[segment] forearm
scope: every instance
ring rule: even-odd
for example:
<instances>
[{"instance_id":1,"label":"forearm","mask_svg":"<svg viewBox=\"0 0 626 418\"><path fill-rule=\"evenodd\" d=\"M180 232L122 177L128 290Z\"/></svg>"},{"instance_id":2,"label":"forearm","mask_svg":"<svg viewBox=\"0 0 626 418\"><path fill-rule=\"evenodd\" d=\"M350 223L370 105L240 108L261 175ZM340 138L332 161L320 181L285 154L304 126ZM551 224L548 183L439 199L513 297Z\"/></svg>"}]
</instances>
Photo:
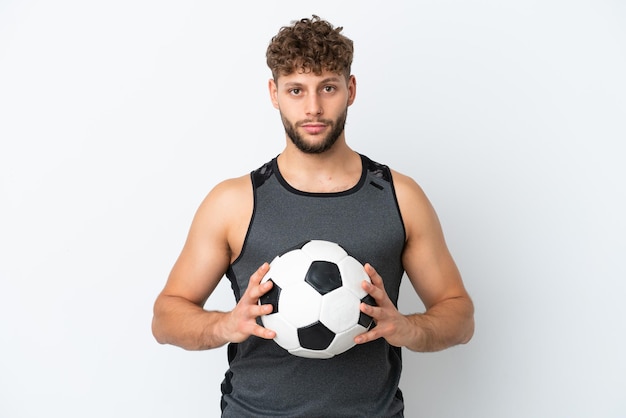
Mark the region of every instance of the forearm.
<instances>
[{"instance_id":1,"label":"forearm","mask_svg":"<svg viewBox=\"0 0 626 418\"><path fill-rule=\"evenodd\" d=\"M409 338L405 345L411 350L419 352L430 352L439 351L455 345L467 343L473 335L474 329L474 308L470 297L458 297L443 301L435 305L422 314L414 314L405 316L411 325L412 332L408 333Z\"/></svg>"},{"instance_id":2,"label":"forearm","mask_svg":"<svg viewBox=\"0 0 626 418\"><path fill-rule=\"evenodd\" d=\"M181 297L162 295L157 299L154 308L154 315L152 325L152 332L157 341L162 344L172 344L188 350L205 350L219 347L229 342L222 336L221 327L227 313L216 311L208 311Z\"/></svg>"}]
</instances>

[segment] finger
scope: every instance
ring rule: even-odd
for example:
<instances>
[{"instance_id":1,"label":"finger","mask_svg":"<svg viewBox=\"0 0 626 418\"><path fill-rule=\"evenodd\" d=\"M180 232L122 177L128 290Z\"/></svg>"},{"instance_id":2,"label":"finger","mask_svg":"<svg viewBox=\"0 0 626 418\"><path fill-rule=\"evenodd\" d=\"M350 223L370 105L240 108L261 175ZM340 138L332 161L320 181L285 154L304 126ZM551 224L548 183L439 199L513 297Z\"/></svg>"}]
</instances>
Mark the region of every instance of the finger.
<instances>
[{"instance_id":1,"label":"finger","mask_svg":"<svg viewBox=\"0 0 626 418\"><path fill-rule=\"evenodd\" d=\"M257 325L253 331L252 334L265 339L271 339L275 338L276 334L273 330L266 328Z\"/></svg>"},{"instance_id":2,"label":"finger","mask_svg":"<svg viewBox=\"0 0 626 418\"><path fill-rule=\"evenodd\" d=\"M377 314L377 309L381 309L372 305L362 302L360 304L360 311L363 313L373 317L376 312Z\"/></svg>"},{"instance_id":3,"label":"finger","mask_svg":"<svg viewBox=\"0 0 626 418\"><path fill-rule=\"evenodd\" d=\"M254 272L250 278L250 284L259 284L265 275L269 270L270 266L269 267L269 263L265 262Z\"/></svg>"},{"instance_id":4,"label":"finger","mask_svg":"<svg viewBox=\"0 0 626 418\"><path fill-rule=\"evenodd\" d=\"M379 338L378 332L379 331L375 328L371 330L362 334L357 335L353 341L357 344L363 344L368 342L373 341Z\"/></svg>"},{"instance_id":5,"label":"finger","mask_svg":"<svg viewBox=\"0 0 626 418\"><path fill-rule=\"evenodd\" d=\"M377 304L380 305L387 302L391 302L387 294L382 277L378 273L369 263L365 264L365 269L367 273L370 278L371 284L364 280L364 282L362 286L365 291L375 299Z\"/></svg>"},{"instance_id":6,"label":"finger","mask_svg":"<svg viewBox=\"0 0 626 418\"><path fill-rule=\"evenodd\" d=\"M268 280L269 281L256 285L252 286L251 288L247 289L247 291L251 299L252 299L256 302L262 296L272 289L273 285L273 282Z\"/></svg>"},{"instance_id":7,"label":"finger","mask_svg":"<svg viewBox=\"0 0 626 418\"><path fill-rule=\"evenodd\" d=\"M257 299L271 289L273 283L269 281L261 284L262 279L269 270L269 264L266 262L261 265L251 276L249 280L248 286L242 297L243 298L247 297L252 300L255 304Z\"/></svg>"},{"instance_id":8,"label":"finger","mask_svg":"<svg viewBox=\"0 0 626 418\"><path fill-rule=\"evenodd\" d=\"M263 305L255 304L251 304L250 306L249 304L249 309L247 312L248 317L256 319L257 317L271 314L273 310L273 308L272 304L261 304Z\"/></svg>"},{"instance_id":9,"label":"finger","mask_svg":"<svg viewBox=\"0 0 626 418\"><path fill-rule=\"evenodd\" d=\"M388 298L384 286L378 286L363 279L362 287L369 295L373 297L377 305L383 304Z\"/></svg>"},{"instance_id":10,"label":"finger","mask_svg":"<svg viewBox=\"0 0 626 418\"><path fill-rule=\"evenodd\" d=\"M254 335L266 339L273 339L276 335L275 331L264 327L258 324L254 321L248 323L240 329L240 333L246 338L251 335Z\"/></svg>"},{"instance_id":11,"label":"finger","mask_svg":"<svg viewBox=\"0 0 626 418\"><path fill-rule=\"evenodd\" d=\"M371 317L376 321L374 322L380 322L383 318L384 320L384 310L382 307L374 306L365 303L361 303L360 306L360 311L365 314Z\"/></svg>"},{"instance_id":12,"label":"finger","mask_svg":"<svg viewBox=\"0 0 626 418\"><path fill-rule=\"evenodd\" d=\"M371 264L367 263L366 263L364 267L366 272L370 278L370 279L375 286L379 287L383 286L383 282L382 278Z\"/></svg>"}]
</instances>

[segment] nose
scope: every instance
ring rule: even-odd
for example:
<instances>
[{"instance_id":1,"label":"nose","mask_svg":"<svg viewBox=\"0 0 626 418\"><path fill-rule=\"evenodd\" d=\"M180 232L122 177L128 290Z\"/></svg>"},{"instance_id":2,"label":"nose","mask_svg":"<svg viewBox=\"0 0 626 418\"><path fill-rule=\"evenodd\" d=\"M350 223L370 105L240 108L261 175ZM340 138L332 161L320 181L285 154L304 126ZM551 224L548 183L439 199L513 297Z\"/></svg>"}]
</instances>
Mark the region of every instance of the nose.
<instances>
[{"instance_id":1,"label":"nose","mask_svg":"<svg viewBox=\"0 0 626 418\"><path fill-rule=\"evenodd\" d=\"M320 116L323 112L322 106L320 98L318 94L311 94L308 98L306 112L307 116Z\"/></svg>"}]
</instances>

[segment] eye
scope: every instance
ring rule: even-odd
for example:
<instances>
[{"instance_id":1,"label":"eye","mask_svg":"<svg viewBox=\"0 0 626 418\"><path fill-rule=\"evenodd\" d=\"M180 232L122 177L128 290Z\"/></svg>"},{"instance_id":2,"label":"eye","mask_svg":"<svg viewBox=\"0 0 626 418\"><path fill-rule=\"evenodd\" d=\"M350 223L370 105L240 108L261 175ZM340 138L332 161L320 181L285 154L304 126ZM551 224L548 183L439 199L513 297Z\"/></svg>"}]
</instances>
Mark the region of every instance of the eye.
<instances>
[{"instance_id":1,"label":"eye","mask_svg":"<svg viewBox=\"0 0 626 418\"><path fill-rule=\"evenodd\" d=\"M297 88L293 88L288 90L291 95L296 95L294 96L300 95L301 91L301 89Z\"/></svg>"},{"instance_id":2,"label":"eye","mask_svg":"<svg viewBox=\"0 0 626 418\"><path fill-rule=\"evenodd\" d=\"M331 93L335 91L336 89L336 87L331 85L328 85L323 87L323 91L327 93Z\"/></svg>"}]
</instances>

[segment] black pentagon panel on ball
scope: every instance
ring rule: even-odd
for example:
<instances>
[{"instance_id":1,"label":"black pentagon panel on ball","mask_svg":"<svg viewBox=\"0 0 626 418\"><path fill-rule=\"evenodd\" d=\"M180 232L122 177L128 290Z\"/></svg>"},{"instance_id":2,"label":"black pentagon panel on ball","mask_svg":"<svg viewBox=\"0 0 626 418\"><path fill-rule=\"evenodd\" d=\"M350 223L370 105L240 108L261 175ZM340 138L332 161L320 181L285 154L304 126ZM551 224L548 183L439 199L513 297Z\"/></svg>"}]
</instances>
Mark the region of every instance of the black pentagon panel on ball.
<instances>
[{"instance_id":1,"label":"black pentagon panel on ball","mask_svg":"<svg viewBox=\"0 0 626 418\"><path fill-rule=\"evenodd\" d=\"M273 308L272 312L269 314L278 313L278 301L281 293L281 289L271 278L267 281L272 281L273 285L271 289L266 293L259 298L261 304L271 304Z\"/></svg>"},{"instance_id":2,"label":"black pentagon panel on ball","mask_svg":"<svg viewBox=\"0 0 626 418\"><path fill-rule=\"evenodd\" d=\"M359 318L358 324L368 329L372 326L373 322L373 318L365 313L361 312ZM361 302L365 303L368 305L372 306L376 306L376 304L375 300L370 294L367 295L361 299Z\"/></svg>"},{"instance_id":3,"label":"black pentagon panel on ball","mask_svg":"<svg viewBox=\"0 0 626 418\"><path fill-rule=\"evenodd\" d=\"M306 274L305 281L322 295L324 295L342 286L341 274L338 267L335 263L326 261L321 261L313 261Z\"/></svg>"},{"instance_id":4,"label":"black pentagon panel on ball","mask_svg":"<svg viewBox=\"0 0 626 418\"><path fill-rule=\"evenodd\" d=\"M313 324L298 329L297 332L300 344L303 348L314 350L323 350L327 348L333 340L336 334L318 321Z\"/></svg>"},{"instance_id":5,"label":"black pentagon panel on ball","mask_svg":"<svg viewBox=\"0 0 626 418\"><path fill-rule=\"evenodd\" d=\"M377 305L374 298L371 295L367 294L366 296L361 299L361 302L371 306L377 306Z\"/></svg>"},{"instance_id":6,"label":"black pentagon panel on ball","mask_svg":"<svg viewBox=\"0 0 626 418\"><path fill-rule=\"evenodd\" d=\"M361 312L359 316L358 324L362 326L367 329L371 327L373 322L373 318L365 313Z\"/></svg>"}]
</instances>

